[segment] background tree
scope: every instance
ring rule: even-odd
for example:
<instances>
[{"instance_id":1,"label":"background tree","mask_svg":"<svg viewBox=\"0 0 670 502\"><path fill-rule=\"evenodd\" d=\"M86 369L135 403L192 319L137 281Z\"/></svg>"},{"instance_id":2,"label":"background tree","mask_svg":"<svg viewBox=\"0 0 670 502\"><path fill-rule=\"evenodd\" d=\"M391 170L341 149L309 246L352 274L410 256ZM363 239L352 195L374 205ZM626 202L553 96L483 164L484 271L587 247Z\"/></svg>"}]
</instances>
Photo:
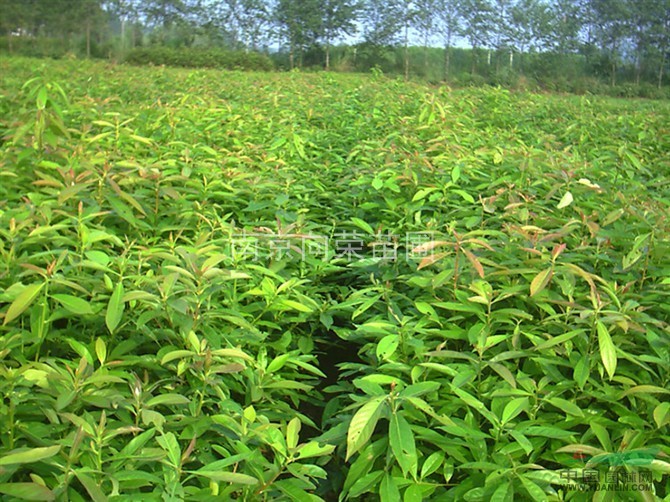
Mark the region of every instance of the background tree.
<instances>
[{"instance_id":1,"label":"background tree","mask_svg":"<svg viewBox=\"0 0 670 502\"><path fill-rule=\"evenodd\" d=\"M105 3L105 7L109 13L111 17L118 19L120 26L119 45L119 49L122 54L125 50L127 45L127 37L128 27L131 26L131 33L130 48L136 46L136 39L134 26L138 19L139 7L134 0L111 0Z\"/></svg>"},{"instance_id":2,"label":"background tree","mask_svg":"<svg viewBox=\"0 0 670 502\"><path fill-rule=\"evenodd\" d=\"M372 67L383 63L390 48L398 45L401 38L403 28L405 24L403 20L405 7L403 0L365 0L363 8L364 36L364 48L367 53L367 64Z\"/></svg>"},{"instance_id":3,"label":"background tree","mask_svg":"<svg viewBox=\"0 0 670 502\"><path fill-rule=\"evenodd\" d=\"M330 54L333 41L344 35L352 35L356 33L357 29L357 23L360 13L361 6L358 2L351 0L320 0L320 8L322 16L321 33L320 38L323 42L325 46L325 69L330 70Z\"/></svg>"},{"instance_id":4,"label":"background tree","mask_svg":"<svg viewBox=\"0 0 670 502\"><path fill-rule=\"evenodd\" d=\"M443 68L444 78L467 79L464 74L482 72L484 82L496 83L526 72L530 84L571 86L571 82L582 79L584 85L592 85L593 79L608 80L612 88L619 82L652 83L661 88L668 71L668 54L670 50L670 0L0 0L0 50L27 55L61 56L69 52L86 57L125 56L128 50L138 45L221 47L248 52L265 48L277 63L288 59L291 67L303 65L303 53L322 58L325 69L331 69L334 51L343 52L354 43L354 66L363 71L378 66L389 72L409 76L410 56L418 53L412 46L422 46L423 64L414 64L422 75L431 76ZM482 49L488 49L489 61L496 55L495 66L477 68ZM280 49L270 54L269 46L279 39ZM344 47L334 47L338 41L346 41ZM462 40L464 47L454 47L457 40ZM436 49L437 42L444 46L444 51ZM358 42L352 38L360 32Z\"/></svg>"},{"instance_id":5,"label":"background tree","mask_svg":"<svg viewBox=\"0 0 670 502\"><path fill-rule=\"evenodd\" d=\"M240 11L238 16L238 20L244 46L247 49L258 50L261 45L267 45L271 34L271 2L260 0L241 0L240 5Z\"/></svg>"},{"instance_id":6,"label":"background tree","mask_svg":"<svg viewBox=\"0 0 670 502\"><path fill-rule=\"evenodd\" d=\"M438 32L442 39L444 47L444 71L443 75L445 80L449 77L450 73L451 57L451 50L454 40L460 33L462 29L461 22L461 17L462 8L460 4L460 0L437 0L436 5L435 18Z\"/></svg>"},{"instance_id":7,"label":"background tree","mask_svg":"<svg viewBox=\"0 0 670 502\"><path fill-rule=\"evenodd\" d=\"M5 33L7 40L7 44L9 53L13 53L13 38L14 34L20 27L22 23L22 19L25 15L25 11L21 8L21 4L11 0L0 0L0 10L3 14L0 17L0 30Z\"/></svg>"},{"instance_id":8,"label":"background tree","mask_svg":"<svg viewBox=\"0 0 670 502\"><path fill-rule=\"evenodd\" d=\"M79 26L83 26L85 35L85 40L86 54L87 58L91 58L91 43L92 33L95 24L95 32L98 36L98 44L100 40L106 25L106 13L101 9L100 0L80 0L80 3L73 3L74 18Z\"/></svg>"},{"instance_id":9,"label":"background tree","mask_svg":"<svg viewBox=\"0 0 670 502\"><path fill-rule=\"evenodd\" d=\"M616 77L618 64L621 58L621 52L624 44L630 32L631 14L631 5L625 0L590 0L590 9L592 13L591 19L594 26L594 33L601 52L609 60L611 84L613 87L616 83Z\"/></svg>"},{"instance_id":10,"label":"background tree","mask_svg":"<svg viewBox=\"0 0 670 502\"><path fill-rule=\"evenodd\" d=\"M439 19L437 15L440 8L439 0L416 0L415 5L414 25L421 41L424 55L423 70L424 75L428 75L428 50L433 38L437 32Z\"/></svg>"},{"instance_id":11,"label":"background tree","mask_svg":"<svg viewBox=\"0 0 670 502\"><path fill-rule=\"evenodd\" d=\"M551 23L552 15L547 5L539 0L517 0L510 10L509 15L509 44L521 57L524 53L547 49L550 45L552 27ZM519 57L519 69L523 73L522 61ZM513 51L510 55L510 67L513 63Z\"/></svg>"},{"instance_id":12,"label":"background tree","mask_svg":"<svg viewBox=\"0 0 670 502\"><path fill-rule=\"evenodd\" d=\"M257 50L262 43L268 43L271 33L272 16L271 3L261 0L222 0L212 7L204 11L216 11L209 21L213 29L212 35L228 42L225 44L234 49Z\"/></svg>"},{"instance_id":13,"label":"background tree","mask_svg":"<svg viewBox=\"0 0 670 502\"><path fill-rule=\"evenodd\" d=\"M663 84L663 77L666 71L668 62L668 56L670 52L670 0L658 0L649 4L650 13L649 17L651 21L649 25L649 30L645 39L645 54L652 64L655 63L657 68L656 79L659 90Z\"/></svg>"},{"instance_id":14,"label":"background tree","mask_svg":"<svg viewBox=\"0 0 670 502\"><path fill-rule=\"evenodd\" d=\"M460 15L463 21L463 34L469 43L472 50L472 61L471 72L473 75L476 71L478 49L489 45L494 27L494 18L495 16L492 5L486 0L464 0L458 4L461 10Z\"/></svg>"},{"instance_id":15,"label":"background tree","mask_svg":"<svg viewBox=\"0 0 670 502\"><path fill-rule=\"evenodd\" d=\"M280 35L287 41L289 48L289 59L291 68L295 68L295 59L297 53L299 66L302 66L302 60L305 49L315 45L322 31L322 21L319 0L279 0L276 5L275 14L275 19L280 31Z\"/></svg>"},{"instance_id":16,"label":"background tree","mask_svg":"<svg viewBox=\"0 0 670 502\"><path fill-rule=\"evenodd\" d=\"M573 0L556 0L547 5L548 12L547 13L550 19L548 29L548 41L552 49L562 55L577 51L580 45L580 33L584 24L579 1Z\"/></svg>"}]
</instances>

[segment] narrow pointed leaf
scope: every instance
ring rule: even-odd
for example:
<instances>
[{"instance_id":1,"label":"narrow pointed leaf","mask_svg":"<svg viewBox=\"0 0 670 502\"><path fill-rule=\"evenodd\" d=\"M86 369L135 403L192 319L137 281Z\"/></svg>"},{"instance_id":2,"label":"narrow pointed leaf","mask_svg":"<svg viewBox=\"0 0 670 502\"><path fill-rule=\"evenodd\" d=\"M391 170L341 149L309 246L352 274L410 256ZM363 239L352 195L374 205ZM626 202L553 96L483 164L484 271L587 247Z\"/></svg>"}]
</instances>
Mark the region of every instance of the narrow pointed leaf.
<instances>
[{"instance_id":1,"label":"narrow pointed leaf","mask_svg":"<svg viewBox=\"0 0 670 502\"><path fill-rule=\"evenodd\" d=\"M121 321L125 305L123 301L124 291L123 283L119 282L114 289L109 301L105 319L106 325L111 333L113 334Z\"/></svg>"},{"instance_id":2,"label":"narrow pointed leaf","mask_svg":"<svg viewBox=\"0 0 670 502\"><path fill-rule=\"evenodd\" d=\"M353 417L350 423L347 435L347 446L346 461L368 442L380 417L380 413L382 406L386 399L386 396L377 396L366 403L359 409Z\"/></svg>"},{"instance_id":3,"label":"narrow pointed leaf","mask_svg":"<svg viewBox=\"0 0 670 502\"><path fill-rule=\"evenodd\" d=\"M616 371L617 363L617 359L616 350L607 327L600 321L597 321L596 326L600 353L604 368L608 374L610 379L612 379Z\"/></svg>"},{"instance_id":4,"label":"narrow pointed leaf","mask_svg":"<svg viewBox=\"0 0 670 502\"><path fill-rule=\"evenodd\" d=\"M33 284L26 286L11 304L5 316L3 323L3 325L6 325L24 312L33 302L37 297L44 286L45 282L40 284Z\"/></svg>"}]
</instances>

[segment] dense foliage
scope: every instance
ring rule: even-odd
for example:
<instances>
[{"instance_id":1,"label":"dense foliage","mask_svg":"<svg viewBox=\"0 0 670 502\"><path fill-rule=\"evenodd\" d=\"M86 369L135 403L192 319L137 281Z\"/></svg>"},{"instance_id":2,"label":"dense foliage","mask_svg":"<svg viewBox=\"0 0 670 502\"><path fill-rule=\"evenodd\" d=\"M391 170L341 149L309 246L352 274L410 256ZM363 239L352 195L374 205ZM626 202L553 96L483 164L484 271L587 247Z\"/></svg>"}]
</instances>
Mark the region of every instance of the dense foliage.
<instances>
[{"instance_id":1,"label":"dense foliage","mask_svg":"<svg viewBox=\"0 0 670 502\"><path fill-rule=\"evenodd\" d=\"M591 500L594 495L568 489L588 472L643 471L650 477L643 490L596 492L597 500L666 500L670 493L670 127L667 103L509 93L495 88L458 91L414 85L375 76L316 74L265 74L120 66L63 61L46 65L34 60L2 59L0 71L0 499L55 500L402 500Z\"/></svg>"},{"instance_id":2,"label":"dense foliage","mask_svg":"<svg viewBox=\"0 0 670 502\"><path fill-rule=\"evenodd\" d=\"M202 50L194 49L175 49L157 46L159 47L137 48L130 51L125 57L126 62L137 65L164 65L177 67L198 68L215 68L233 70L248 70L267 71L273 69L273 63L267 56L257 53L250 53L242 51L226 51L219 49Z\"/></svg>"}]
</instances>

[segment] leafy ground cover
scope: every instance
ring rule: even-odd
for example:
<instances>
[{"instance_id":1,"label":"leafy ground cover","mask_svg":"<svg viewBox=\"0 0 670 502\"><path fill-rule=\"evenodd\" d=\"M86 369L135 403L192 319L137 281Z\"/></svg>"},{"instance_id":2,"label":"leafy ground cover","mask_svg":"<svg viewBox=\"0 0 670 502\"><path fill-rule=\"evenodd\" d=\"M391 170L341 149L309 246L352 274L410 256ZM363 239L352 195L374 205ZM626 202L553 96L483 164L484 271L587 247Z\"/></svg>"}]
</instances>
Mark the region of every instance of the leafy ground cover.
<instances>
[{"instance_id":1,"label":"leafy ground cover","mask_svg":"<svg viewBox=\"0 0 670 502\"><path fill-rule=\"evenodd\" d=\"M668 103L512 93L495 88L454 91L408 84L373 75L265 74L116 66L97 63L4 59L0 61L0 498L10 500L467 500L669 500L670 490L670 124ZM588 492L594 477L602 483L616 474L627 483Z\"/></svg>"}]
</instances>

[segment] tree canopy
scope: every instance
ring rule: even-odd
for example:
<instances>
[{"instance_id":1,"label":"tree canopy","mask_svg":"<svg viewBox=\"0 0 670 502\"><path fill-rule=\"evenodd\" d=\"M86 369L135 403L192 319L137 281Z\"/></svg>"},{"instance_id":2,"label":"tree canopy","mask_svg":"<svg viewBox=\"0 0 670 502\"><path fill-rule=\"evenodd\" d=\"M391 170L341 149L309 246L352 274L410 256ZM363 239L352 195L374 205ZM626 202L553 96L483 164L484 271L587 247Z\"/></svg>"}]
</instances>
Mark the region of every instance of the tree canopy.
<instances>
[{"instance_id":1,"label":"tree canopy","mask_svg":"<svg viewBox=\"0 0 670 502\"><path fill-rule=\"evenodd\" d=\"M106 57L119 54L135 46L156 44L177 47L202 46L284 53L289 55L290 67L315 63L314 57L328 70L331 66L331 52L336 45L352 48L355 64L357 49L368 56L356 60L369 66L382 65L388 51L400 46L404 52L404 71L408 71L410 46L423 47L423 64L427 69L429 48L444 47L444 76L449 74L450 52L454 47L470 49L470 71L475 74L493 65L496 72L506 70L524 71L526 55L542 53L582 59L594 75L606 78L614 85L623 67L627 67L637 83L645 79L661 85L667 71L670 40L670 0L419 0L413 1L379 0L0 0L0 34L4 35L2 46L11 53L20 39L49 38L88 56Z\"/></svg>"}]
</instances>

